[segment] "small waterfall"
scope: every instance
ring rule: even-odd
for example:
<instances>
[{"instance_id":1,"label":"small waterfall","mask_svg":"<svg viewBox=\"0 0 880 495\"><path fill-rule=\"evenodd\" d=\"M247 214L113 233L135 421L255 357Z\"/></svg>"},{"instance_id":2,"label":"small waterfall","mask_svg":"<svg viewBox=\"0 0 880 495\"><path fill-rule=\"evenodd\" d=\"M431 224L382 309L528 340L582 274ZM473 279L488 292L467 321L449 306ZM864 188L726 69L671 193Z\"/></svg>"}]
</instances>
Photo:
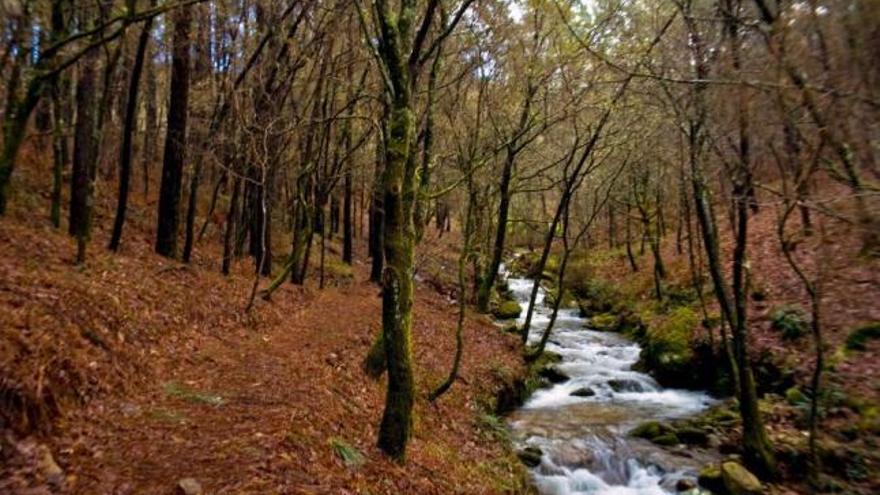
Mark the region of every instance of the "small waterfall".
<instances>
[{"instance_id":1,"label":"small waterfall","mask_svg":"<svg viewBox=\"0 0 880 495\"><path fill-rule=\"evenodd\" d=\"M532 469L533 480L540 493L550 495L588 494L605 495L659 495L673 493L676 482L683 477L694 477L700 464L684 456L677 456L641 440L628 438L627 432L642 421L680 418L694 414L711 405L712 400L706 393L681 390L665 389L649 376L631 369L639 358L640 346L618 334L589 330L576 310L560 309L547 350L562 355L562 360L556 367L568 380L538 391L509 419L514 437L521 446L535 446L543 451L542 464ZM549 321L550 309L543 304L545 293L539 289L529 342L536 343ZM508 287L525 310L534 281L521 278L508 278ZM524 324L524 310L517 323Z\"/></svg>"}]
</instances>

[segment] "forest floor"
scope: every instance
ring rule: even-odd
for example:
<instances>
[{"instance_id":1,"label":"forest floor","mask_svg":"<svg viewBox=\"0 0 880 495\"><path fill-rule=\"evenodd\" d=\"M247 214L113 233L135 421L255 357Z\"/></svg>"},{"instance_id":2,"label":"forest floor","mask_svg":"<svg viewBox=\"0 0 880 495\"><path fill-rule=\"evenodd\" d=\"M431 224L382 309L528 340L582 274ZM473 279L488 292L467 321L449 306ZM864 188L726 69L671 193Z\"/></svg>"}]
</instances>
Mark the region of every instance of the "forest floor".
<instances>
[{"instance_id":1,"label":"forest floor","mask_svg":"<svg viewBox=\"0 0 880 495\"><path fill-rule=\"evenodd\" d=\"M304 288L286 284L267 302L260 299L250 313L244 312L253 281L250 263L241 260L230 277L219 275L217 242L200 243L192 266L153 255L150 226L154 205L136 201L128 219L122 252L115 255L104 249L107 231L97 230L85 267L74 267L75 244L63 231L50 228L42 215L45 197L17 195L11 214L0 221L0 382L0 493L31 494L54 493L110 494L177 493L181 479L194 478L207 493L504 493L522 490L524 470L506 444L497 419L487 412L507 373L522 369L517 338L503 333L485 317L467 318L461 378L437 401L429 404L425 394L447 375L453 353L457 304L433 288L442 284L427 278L417 285L413 344L418 394L414 436L405 466L388 461L375 446L386 386L367 377L360 366L381 324L379 288L366 281L368 267L362 252L352 271L333 263L326 290L309 281ZM99 204L97 226L111 225L109 204ZM443 259L430 257L439 274L446 271ZM444 238L426 244L445 251Z\"/></svg>"}]
</instances>

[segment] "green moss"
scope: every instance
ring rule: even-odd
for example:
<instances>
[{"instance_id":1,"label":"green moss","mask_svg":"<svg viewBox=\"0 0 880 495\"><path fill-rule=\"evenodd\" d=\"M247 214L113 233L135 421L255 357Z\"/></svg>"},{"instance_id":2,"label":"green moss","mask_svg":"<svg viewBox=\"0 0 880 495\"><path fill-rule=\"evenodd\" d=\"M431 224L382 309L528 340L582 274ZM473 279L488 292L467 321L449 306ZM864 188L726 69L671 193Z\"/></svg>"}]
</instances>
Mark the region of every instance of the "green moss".
<instances>
[{"instance_id":1,"label":"green moss","mask_svg":"<svg viewBox=\"0 0 880 495\"><path fill-rule=\"evenodd\" d=\"M505 300L498 304L493 311L494 316L499 319L511 319L516 318L522 313L522 308L519 303L513 300Z\"/></svg>"},{"instance_id":2,"label":"green moss","mask_svg":"<svg viewBox=\"0 0 880 495\"><path fill-rule=\"evenodd\" d=\"M666 433L668 434L660 435L650 440L657 445L666 446L673 446L677 445L681 443L678 437L675 433Z\"/></svg>"},{"instance_id":3,"label":"green moss","mask_svg":"<svg viewBox=\"0 0 880 495\"><path fill-rule=\"evenodd\" d=\"M792 387L786 390L785 395L786 401L791 405L797 406L805 404L809 402L807 396L796 387Z\"/></svg>"},{"instance_id":4,"label":"green moss","mask_svg":"<svg viewBox=\"0 0 880 495\"><path fill-rule=\"evenodd\" d=\"M619 328L620 319L616 315L608 313L604 313L593 316L589 319L588 326L591 329L602 331L615 331Z\"/></svg>"},{"instance_id":5,"label":"green moss","mask_svg":"<svg viewBox=\"0 0 880 495\"><path fill-rule=\"evenodd\" d=\"M880 322L873 322L854 329L849 334L846 341L846 348L849 350L855 350L862 351L866 350L866 345L869 340L875 340L880 339Z\"/></svg>"},{"instance_id":6,"label":"green moss","mask_svg":"<svg viewBox=\"0 0 880 495\"><path fill-rule=\"evenodd\" d=\"M576 308L578 304L577 300L569 290L565 289L563 292L562 300L559 307L566 308ZM554 287L554 288L546 290L544 302L546 306L551 307L555 305L558 294L558 289Z\"/></svg>"},{"instance_id":7,"label":"green moss","mask_svg":"<svg viewBox=\"0 0 880 495\"><path fill-rule=\"evenodd\" d=\"M655 317L648 326L641 340L643 347L639 366L652 372L661 382L677 383L692 374L692 362L694 355L692 347L692 337L694 329L699 325L700 319L693 309L686 307L681 307L664 316Z\"/></svg>"},{"instance_id":8,"label":"green moss","mask_svg":"<svg viewBox=\"0 0 880 495\"><path fill-rule=\"evenodd\" d=\"M335 279L338 279L344 281L350 281L354 280L354 271L352 266L335 259L329 259L325 261L325 269L328 274Z\"/></svg>"},{"instance_id":9,"label":"green moss","mask_svg":"<svg viewBox=\"0 0 880 495\"><path fill-rule=\"evenodd\" d=\"M674 430L670 425L656 421L648 421L638 425L634 429L629 432L629 436L651 440L662 435L672 433L674 434Z\"/></svg>"},{"instance_id":10,"label":"green moss","mask_svg":"<svg viewBox=\"0 0 880 495\"><path fill-rule=\"evenodd\" d=\"M537 390L547 381L542 376L546 370L562 360L561 355L546 351L530 364L524 376L506 382L505 386L499 391L495 401L495 412L499 414L505 414L520 406Z\"/></svg>"},{"instance_id":11,"label":"green moss","mask_svg":"<svg viewBox=\"0 0 880 495\"><path fill-rule=\"evenodd\" d=\"M724 493L724 488L721 470L719 466L712 464L713 465L708 465L701 469L698 475L698 482L700 486L709 490L714 493Z\"/></svg>"},{"instance_id":12,"label":"green moss","mask_svg":"<svg viewBox=\"0 0 880 495\"><path fill-rule=\"evenodd\" d=\"M174 382L169 382L164 386L164 390L167 395L181 398L189 402L199 403L217 406L222 405L225 401L221 396L207 393L199 392Z\"/></svg>"},{"instance_id":13,"label":"green moss","mask_svg":"<svg viewBox=\"0 0 880 495\"><path fill-rule=\"evenodd\" d=\"M609 282L599 279L577 280L570 280L566 285L573 295L578 300L578 304L581 310L582 316L591 316L592 314L612 311L616 309L621 309L627 306L625 299L619 291Z\"/></svg>"},{"instance_id":14,"label":"green moss","mask_svg":"<svg viewBox=\"0 0 880 495\"><path fill-rule=\"evenodd\" d=\"M781 333L783 338L787 340L795 340L800 338L808 331L809 323L809 319L801 308L797 306L784 306L776 309L772 314L771 319L771 327Z\"/></svg>"},{"instance_id":15,"label":"green moss","mask_svg":"<svg viewBox=\"0 0 880 495\"><path fill-rule=\"evenodd\" d=\"M331 447L335 455L342 460L345 465L349 467L359 467L365 463L365 457L360 451L343 440L334 437L330 442Z\"/></svg>"}]
</instances>

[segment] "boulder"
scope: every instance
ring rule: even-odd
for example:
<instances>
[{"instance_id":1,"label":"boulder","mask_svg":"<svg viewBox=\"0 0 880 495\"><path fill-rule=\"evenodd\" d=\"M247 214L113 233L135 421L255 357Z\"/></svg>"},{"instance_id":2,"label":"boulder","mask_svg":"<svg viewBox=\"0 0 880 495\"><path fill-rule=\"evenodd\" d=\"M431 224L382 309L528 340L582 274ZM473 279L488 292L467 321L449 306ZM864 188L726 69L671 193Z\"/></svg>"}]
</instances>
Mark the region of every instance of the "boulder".
<instances>
[{"instance_id":1,"label":"boulder","mask_svg":"<svg viewBox=\"0 0 880 495\"><path fill-rule=\"evenodd\" d=\"M650 442L663 446L674 446L680 444L681 442L678 436L675 433L671 432L652 438Z\"/></svg>"},{"instance_id":2,"label":"boulder","mask_svg":"<svg viewBox=\"0 0 880 495\"><path fill-rule=\"evenodd\" d=\"M494 316L499 319L513 319L519 317L522 311L521 305L514 300L505 300L498 305L493 311Z\"/></svg>"},{"instance_id":3,"label":"boulder","mask_svg":"<svg viewBox=\"0 0 880 495\"><path fill-rule=\"evenodd\" d=\"M560 371L554 366L543 367L539 372L540 376L547 379L553 384L562 383L567 381L571 378Z\"/></svg>"},{"instance_id":4,"label":"boulder","mask_svg":"<svg viewBox=\"0 0 880 495\"><path fill-rule=\"evenodd\" d=\"M682 478L677 481L675 487L677 492L686 492L692 490L697 487L697 486L694 480L687 478Z\"/></svg>"},{"instance_id":5,"label":"boulder","mask_svg":"<svg viewBox=\"0 0 880 495\"><path fill-rule=\"evenodd\" d=\"M534 468L540 465L543 454L541 448L530 446L516 452L518 457L524 465Z\"/></svg>"},{"instance_id":6,"label":"boulder","mask_svg":"<svg viewBox=\"0 0 880 495\"><path fill-rule=\"evenodd\" d=\"M596 395L596 392L592 388L588 387L582 387L577 389L570 394L571 396L582 397L591 397Z\"/></svg>"},{"instance_id":7,"label":"boulder","mask_svg":"<svg viewBox=\"0 0 880 495\"><path fill-rule=\"evenodd\" d=\"M708 444L708 436L706 432L698 428L690 427L682 427L677 429L677 434L682 443L690 445L698 445L703 446Z\"/></svg>"},{"instance_id":8,"label":"boulder","mask_svg":"<svg viewBox=\"0 0 880 495\"><path fill-rule=\"evenodd\" d=\"M704 467L698 474L698 484L702 487L714 493L724 493L724 484L720 467L714 464L711 464Z\"/></svg>"},{"instance_id":9,"label":"boulder","mask_svg":"<svg viewBox=\"0 0 880 495\"><path fill-rule=\"evenodd\" d=\"M736 461L726 461L721 464L721 473L724 487L730 495L759 495L763 492L763 488L757 477Z\"/></svg>"},{"instance_id":10,"label":"boulder","mask_svg":"<svg viewBox=\"0 0 880 495\"><path fill-rule=\"evenodd\" d=\"M608 313L601 313L590 318L587 327L594 330L601 331L613 331L617 330L619 323L619 319L616 315Z\"/></svg>"},{"instance_id":11,"label":"boulder","mask_svg":"<svg viewBox=\"0 0 880 495\"><path fill-rule=\"evenodd\" d=\"M649 421L639 425L628 433L633 437L651 440L652 439L668 433L674 433L674 431L670 425L656 421Z\"/></svg>"}]
</instances>

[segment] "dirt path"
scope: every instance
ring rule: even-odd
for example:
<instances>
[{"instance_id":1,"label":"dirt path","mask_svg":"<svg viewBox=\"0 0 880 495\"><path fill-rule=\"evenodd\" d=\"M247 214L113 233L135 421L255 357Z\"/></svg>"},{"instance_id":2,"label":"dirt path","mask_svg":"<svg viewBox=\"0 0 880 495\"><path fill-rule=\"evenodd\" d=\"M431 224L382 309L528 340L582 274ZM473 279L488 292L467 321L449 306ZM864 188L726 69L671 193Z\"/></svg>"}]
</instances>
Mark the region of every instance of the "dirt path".
<instances>
[{"instance_id":1,"label":"dirt path","mask_svg":"<svg viewBox=\"0 0 880 495\"><path fill-rule=\"evenodd\" d=\"M435 406L418 402L418 425L408 464L404 468L387 462L373 446L384 393L384 383L367 380L359 368L378 323L380 302L374 285L358 284L348 288L323 291L283 318L285 323L260 330L242 328L232 334L198 338L152 389L140 395L97 402L71 421L58 462L68 465L68 491L79 493L172 493L179 478L197 478L208 493L340 493L368 490L372 493L487 493L496 491L505 467L499 447L486 439L474 419L478 413L477 399L491 392L493 367L516 365L504 362L512 355L493 327L472 323L467 333L468 349L462 381ZM452 350L450 333L454 307L425 289L419 291L415 346L422 391L439 379ZM348 443L367 456L362 466L347 466L334 451L334 444ZM295 296L289 291L278 294L277 299Z\"/></svg>"}]
</instances>

